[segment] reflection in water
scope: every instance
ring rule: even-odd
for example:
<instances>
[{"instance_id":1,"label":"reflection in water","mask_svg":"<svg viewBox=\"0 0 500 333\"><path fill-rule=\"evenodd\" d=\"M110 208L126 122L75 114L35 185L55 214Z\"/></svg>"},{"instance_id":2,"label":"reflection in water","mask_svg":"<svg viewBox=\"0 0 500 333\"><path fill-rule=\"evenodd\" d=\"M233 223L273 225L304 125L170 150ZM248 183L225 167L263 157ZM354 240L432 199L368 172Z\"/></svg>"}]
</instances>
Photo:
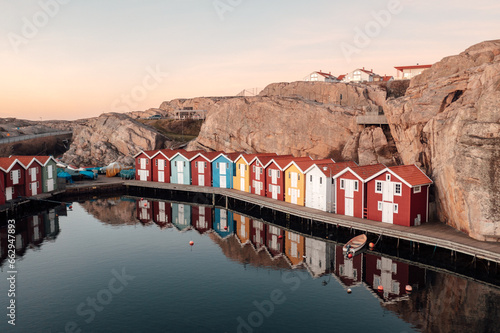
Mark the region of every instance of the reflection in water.
<instances>
[{"instance_id":1,"label":"reflection in water","mask_svg":"<svg viewBox=\"0 0 500 333\"><path fill-rule=\"evenodd\" d=\"M500 332L500 323L492 318L499 318L500 293L498 289L448 274L440 273L370 252L364 252L349 260L342 254L342 247L333 242L309 237L271 224L223 209L162 201L121 199L116 198L89 201L82 204L85 210L104 223L112 225L134 224L156 226L161 229L172 228L185 232L193 229L201 235L206 235L219 246L226 257L243 264L280 270L300 269L307 270L313 278L321 278L324 286L336 283L344 288L367 290L380 302L381 306L395 313L407 322L424 331L459 331L466 327L469 332ZM55 240L59 233L58 215L63 215L66 211L51 210L17 222L16 231L16 250L18 256L23 256L29 248L40 248L44 242ZM7 253L7 228L3 226L0 230L1 266L5 264ZM413 292L409 294L405 289L407 285L412 286ZM457 317L456 311L464 314Z\"/></svg>"},{"instance_id":2,"label":"reflection in water","mask_svg":"<svg viewBox=\"0 0 500 333\"><path fill-rule=\"evenodd\" d=\"M22 258L28 251L28 249L37 250L41 248L44 243L55 241L60 232L58 215L66 215L66 206L62 205L50 210L19 220L16 220L15 237L15 242L16 258ZM8 254L8 230L7 225L0 227L0 268L5 265Z\"/></svg>"}]
</instances>

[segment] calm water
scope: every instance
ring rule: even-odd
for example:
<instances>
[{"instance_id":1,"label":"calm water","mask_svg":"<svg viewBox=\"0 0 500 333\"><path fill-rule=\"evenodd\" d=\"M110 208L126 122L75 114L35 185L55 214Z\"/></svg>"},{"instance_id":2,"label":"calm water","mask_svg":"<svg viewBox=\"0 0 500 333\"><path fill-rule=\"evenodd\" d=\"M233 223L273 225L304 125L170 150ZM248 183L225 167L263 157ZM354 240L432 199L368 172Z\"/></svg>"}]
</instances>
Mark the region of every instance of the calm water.
<instances>
[{"instance_id":1,"label":"calm water","mask_svg":"<svg viewBox=\"0 0 500 333\"><path fill-rule=\"evenodd\" d=\"M1 254L0 307L3 311L0 332L345 332L499 332L500 289L466 279L367 253L356 256L353 260L344 260L340 247L334 243L310 238L226 210L164 202L116 198L75 203L70 211L62 207L17 222L16 233L17 262L16 291L16 327L7 324L8 289L7 228L1 227ZM410 295L404 290L408 284L414 288ZM376 291L379 284L385 288L383 292Z\"/></svg>"}]
</instances>

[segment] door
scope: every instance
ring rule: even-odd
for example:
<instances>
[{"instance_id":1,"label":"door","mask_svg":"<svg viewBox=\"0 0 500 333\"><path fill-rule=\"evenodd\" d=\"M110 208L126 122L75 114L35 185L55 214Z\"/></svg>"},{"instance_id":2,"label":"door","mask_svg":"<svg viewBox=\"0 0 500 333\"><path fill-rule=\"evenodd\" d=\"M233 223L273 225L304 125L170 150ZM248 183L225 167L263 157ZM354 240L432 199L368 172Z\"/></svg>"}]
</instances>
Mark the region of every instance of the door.
<instances>
[{"instance_id":1,"label":"door","mask_svg":"<svg viewBox=\"0 0 500 333\"><path fill-rule=\"evenodd\" d=\"M392 182L384 181L386 182L382 182L383 201L389 202L393 202L394 197L394 193L393 191L394 187Z\"/></svg>"},{"instance_id":2,"label":"door","mask_svg":"<svg viewBox=\"0 0 500 333\"><path fill-rule=\"evenodd\" d=\"M262 183L260 182L255 182L255 194L260 195L261 195L261 191Z\"/></svg>"},{"instance_id":3,"label":"door","mask_svg":"<svg viewBox=\"0 0 500 333\"><path fill-rule=\"evenodd\" d=\"M37 168L30 168L31 182L35 182L36 180Z\"/></svg>"},{"instance_id":4,"label":"door","mask_svg":"<svg viewBox=\"0 0 500 333\"><path fill-rule=\"evenodd\" d=\"M275 184L277 183L277 178L278 170L271 170L272 179L272 183Z\"/></svg>"},{"instance_id":5,"label":"door","mask_svg":"<svg viewBox=\"0 0 500 333\"><path fill-rule=\"evenodd\" d=\"M203 207L198 207L199 211L199 218L198 227L204 229L206 229L208 226L205 217L205 208Z\"/></svg>"},{"instance_id":6,"label":"door","mask_svg":"<svg viewBox=\"0 0 500 333\"><path fill-rule=\"evenodd\" d=\"M48 179L52 179L53 177L53 165L48 165L47 168L48 172L47 170L48 174Z\"/></svg>"},{"instance_id":7,"label":"door","mask_svg":"<svg viewBox=\"0 0 500 333\"><path fill-rule=\"evenodd\" d=\"M12 176L13 185L19 184L20 172L20 170L13 170L12 172L11 170Z\"/></svg>"},{"instance_id":8,"label":"door","mask_svg":"<svg viewBox=\"0 0 500 333\"><path fill-rule=\"evenodd\" d=\"M291 203L296 204L297 204L298 200L297 202L298 192L297 194L298 190L296 189L291 189Z\"/></svg>"},{"instance_id":9,"label":"door","mask_svg":"<svg viewBox=\"0 0 500 333\"><path fill-rule=\"evenodd\" d=\"M13 196L13 188L11 187L7 187L5 190L6 201L7 200L12 200Z\"/></svg>"},{"instance_id":10,"label":"door","mask_svg":"<svg viewBox=\"0 0 500 333\"><path fill-rule=\"evenodd\" d=\"M387 202L383 202L382 205L382 222L393 224L393 211L394 207L393 203Z\"/></svg>"},{"instance_id":11,"label":"door","mask_svg":"<svg viewBox=\"0 0 500 333\"><path fill-rule=\"evenodd\" d=\"M204 162L200 161L198 163L198 174L204 174Z\"/></svg>"},{"instance_id":12,"label":"door","mask_svg":"<svg viewBox=\"0 0 500 333\"><path fill-rule=\"evenodd\" d=\"M142 169L146 169L146 160L145 158L141 158L140 161L140 168Z\"/></svg>"},{"instance_id":13,"label":"door","mask_svg":"<svg viewBox=\"0 0 500 333\"><path fill-rule=\"evenodd\" d=\"M245 175L245 166L244 164L240 164L239 166L240 172L240 177L244 177Z\"/></svg>"},{"instance_id":14,"label":"door","mask_svg":"<svg viewBox=\"0 0 500 333\"><path fill-rule=\"evenodd\" d=\"M179 184L183 184L184 178L183 170L184 172L183 163L184 165L183 161L177 161L177 178L178 176L177 183Z\"/></svg>"},{"instance_id":15,"label":"door","mask_svg":"<svg viewBox=\"0 0 500 333\"><path fill-rule=\"evenodd\" d=\"M226 163L219 163L220 182L220 188L225 188L227 187L226 174L226 170L227 168Z\"/></svg>"},{"instance_id":16,"label":"door","mask_svg":"<svg viewBox=\"0 0 500 333\"><path fill-rule=\"evenodd\" d=\"M297 173L293 172L291 172L291 186L292 188L296 188L297 187L298 175Z\"/></svg>"},{"instance_id":17,"label":"door","mask_svg":"<svg viewBox=\"0 0 500 333\"><path fill-rule=\"evenodd\" d=\"M139 170L140 180L143 181L147 181L147 170Z\"/></svg>"},{"instance_id":18,"label":"door","mask_svg":"<svg viewBox=\"0 0 500 333\"><path fill-rule=\"evenodd\" d=\"M169 222L166 219L165 202L159 202L158 205L159 209L158 216L158 222L164 222L162 223Z\"/></svg>"},{"instance_id":19,"label":"door","mask_svg":"<svg viewBox=\"0 0 500 333\"><path fill-rule=\"evenodd\" d=\"M348 198L353 198L354 196L354 180L346 179L345 182L345 196Z\"/></svg>"},{"instance_id":20,"label":"door","mask_svg":"<svg viewBox=\"0 0 500 333\"><path fill-rule=\"evenodd\" d=\"M160 171L164 171L165 165L165 160L161 159L160 159L158 161L158 170Z\"/></svg>"},{"instance_id":21,"label":"door","mask_svg":"<svg viewBox=\"0 0 500 333\"><path fill-rule=\"evenodd\" d=\"M165 182L165 175L164 171L158 171L158 182Z\"/></svg>"},{"instance_id":22,"label":"door","mask_svg":"<svg viewBox=\"0 0 500 333\"><path fill-rule=\"evenodd\" d=\"M47 191L50 192L54 190L54 179L48 179L47 182Z\"/></svg>"},{"instance_id":23,"label":"door","mask_svg":"<svg viewBox=\"0 0 500 333\"><path fill-rule=\"evenodd\" d=\"M199 174L198 177L198 185L201 186L205 186L205 179L204 174Z\"/></svg>"},{"instance_id":24,"label":"door","mask_svg":"<svg viewBox=\"0 0 500 333\"><path fill-rule=\"evenodd\" d=\"M33 196L38 194L37 187L37 182L32 182L34 183L31 183L32 194Z\"/></svg>"},{"instance_id":25,"label":"door","mask_svg":"<svg viewBox=\"0 0 500 333\"><path fill-rule=\"evenodd\" d=\"M352 198L347 198L346 196L345 201L345 215L348 216L353 216L353 214L354 208L353 210L354 203L354 199Z\"/></svg>"},{"instance_id":26,"label":"door","mask_svg":"<svg viewBox=\"0 0 500 333\"><path fill-rule=\"evenodd\" d=\"M256 171L255 178L256 180L260 180L260 175L261 167L256 167Z\"/></svg>"},{"instance_id":27,"label":"door","mask_svg":"<svg viewBox=\"0 0 500 333\"><path fill-rule=\"evenodd\" d=\"M242 178L240 180L240 189L241 191L245 191L245 180L246 179Z\"/></svg>"},{"instance_id":28,"label":"door","mask_svg":"<svg viewBox=\"0 0 500 333\"><path fill-rule=\"evenodd\" d=\"M228 227L227 220L227 210L221 209L220 212L220 229L221 231L226 230L227 225Z\"/></svg>"},{"instance_id":29,"label":"door","mask_svg":"<svg viewBox=\"0 0 500 333\"><path fill-rule=\"evenodd\" d=\"M274 199L278 199L278 186L274 185L270 185L272 186L272 198Z\"/></svg>"}]
</instances>

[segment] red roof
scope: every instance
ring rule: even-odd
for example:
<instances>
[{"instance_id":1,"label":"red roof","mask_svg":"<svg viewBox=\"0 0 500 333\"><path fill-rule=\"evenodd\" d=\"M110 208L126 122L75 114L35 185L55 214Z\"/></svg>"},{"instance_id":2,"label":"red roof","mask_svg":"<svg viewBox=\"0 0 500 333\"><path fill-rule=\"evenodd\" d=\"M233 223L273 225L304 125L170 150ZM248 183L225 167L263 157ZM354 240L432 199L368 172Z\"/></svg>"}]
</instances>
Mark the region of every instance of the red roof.
<instances>
[{"instance_id":1,"label":"red roof","mask_svg":"<svg viewBox=\"0 0 500 333\"><path fill-rule=\"evenodd\" d=\"M285 157L281 158L273 158L273 162L283 171L285 167L293 161L304 161L311 160L311 158L309 157Z\"/></svg>"},{"instance_id":2,"label":"red roof","mask_svg":"<svg viewBox=\"0 0 500 333\"><path fill-rule=\"evenodd\" d=\"M201 150L196 150L198 151L184 151L178 153L187 159L190 160L194 157L200 153L205 152Z\"/></svg>"},{"instance_id":3,"label":"red roof","mask_svg":"<svg viewBox=\"0 0 500 333\"><path fill-rule=\"evenodd\" d=\"M200 155L201 155L207 159L207 160L211 162L212 161L216 158L221 154L224 152L218 151L214 151L212 152L201 152Z\"/></svg>"},{"instance_id":4,"label":"red roof","mask_svg":"<svg viewBox=\"0 0 500 333\"><path fill-rule=\"evenodd\" d=\"M405 69L424 69L432 67L432 65L415 65L413 66L395 66L394 68L400 71L403 71Z\"/></svg>"},{"instance_id":5,"label":"red roof","mask_svg":"<svg viewBox=\"0 0 500 333\"><path fill-rule=\"evenodd\" d=\"M252 163L253 160L258 157L264 157L268 156L273 157L279 156L275 153L256 153L252 154L243 154L242 156L248 164Z\"/></svg>"},{"instance_id":6,"label":"red roof","mask_svg":"<svg viewBox=\"0 0 500 333\"><path fill-rule=\"evenodd\" d=\"M328 177L333 176L342 171L346 168L349 167L354 168L352 167L357 167L356 163L352 161L346 161L348 162L328 163L317 163L316 166Z\"/></svg>"},{"instance_id":7,"label":"red roof","mask_svg":"<svg viewBox=\"0 0 500 333\"><path fill-rule=\"evenodd\" d=\"M374 70L367 71L369 70L365 70L364 68L360 69L357 69L364 72L367 74L376 74L372 71Z\"/></svg>"},{"instance_id":8,"label":"red roof","mask_svg":"<svg viewBox=\"0 0 500 333\"><path fill-rule=\"evenodd\" d=\"M360 166L359 166L351 168L352 171L358 175L361 179L366 180L370 177L377 173L386 168L387 167L383 164L379 164Z\"/></svg>"},{"instance_id":9,"label":"red roof","mask_svg":"<svg viewBox=\"0 0 500 333\"><path fill-rule=\"evenodd\" d=\"M315 72L321 75L326 78L332 78L336 79L335 78L331 73L325 73L321 71L319 71Z\"/></svg>"},{"instance_id":10,"label":"red roof","mask_svg":"<svg viewBox=\"0 0 500 333\"><path fill-rule=\"evenodd\" d=\"M400 166L395 166L387 168L400 178L412 186L410 187L423 185L432 184L432 180L421 170L415 165L404 165Z\"/></svg>"},{"instance_id":11,"label":"red roof","mask_svg":"<svg viewBox=\"0 0 500 333\"><path fill-rule=\"evenodd\" d=\"M11 157L16 159L26 168L31 165L34 160L40 164L43 164L37 160L36 160L35 156L13 156Z\"/></svg>"},{"instance_id":12,"label":"red roof","mask_svg":"<svg viewBox=\"0 0 500 333\"><path fill-rule=\"evenodd\" d=\"M161 149L155 154L154 154L155 156L161 153L162 154L168 159L170 160L174 155L180 152L185 152L185 150L183 149L174 149L176 150L168 149Z\"/></svg>"},{"instance_id":13,"label":"red roof","mask_svg":"<svg viewBox=\"0 0 500 333\"><path fill-rule=\"evenodd\" d=\"M42 164L42 166L46 164L47 162L51 157L52 156L35 156L31 155L29 156L24 156L16 155L10 157L16 158L25 166L29 165L33 159L35 159ZM27 164L24 163L26 162Z\"/></svg>"},{"instance_id":14,"label":"red roof","mask_svg":"<svg viewBox=\"0 0 500 333\"><path fill-rule=\"evenodd\" d=\"M260 156L256 158L256 160L258 159L263 166L266 167L272 161L270 160L283 159L288 159L293 158L293 155L279 155L277 156Z\"/></svg>"},{"instance_id":15,"label":"red roof","mask_svg":"<svg viewBox=\"0 0 500 333\"><path fill-rule=\"evenodd\" d=\"M322 163L334 163L332 159L324 159L320 160L305 160L301 161L293 160L299 169L303 172L304 172L310 167L315 164Z\"/></svg>"},{"instance_id":16,"label":"red roof","mask_svg":"<svg viewBox=\"0 0 500 333\"><path fill-rule=\"evenodd\" d=\"M341 74L343 75L340 75L336 78L340 81L343 80L346 76L346 74Z\"/></svg>"},{"instance_id":17,"label":"red roof","mask_svg":"<svg viewBox=\"0 0 500 333\"><path fill-rule=\"evenodd\" d=\"M0 157L0 168L7 172L7 170L8 172L16 160L16 158L12 157Z\"/></svg>"},{"instance_id":18,"label":"red roof","mask_svg":"<svg viewBox=\"0 0 500 333\"><path fill-rule=\"evenodd\" d=\"M389 81L394 77L385 75L383 76L382 77L382 81Z\"/></svg>"},{"instance_id":19,"label":"red roof","mask_svg":"<svg viewBox=\"0 0 500 333\"><path fill-rule=\"evenodd\" d=\"M245 154L246 153L238 152L234 152L232 153L228 153L224 155L230 160L234 162L241 154Z\"/></svg>"}]
</instances>

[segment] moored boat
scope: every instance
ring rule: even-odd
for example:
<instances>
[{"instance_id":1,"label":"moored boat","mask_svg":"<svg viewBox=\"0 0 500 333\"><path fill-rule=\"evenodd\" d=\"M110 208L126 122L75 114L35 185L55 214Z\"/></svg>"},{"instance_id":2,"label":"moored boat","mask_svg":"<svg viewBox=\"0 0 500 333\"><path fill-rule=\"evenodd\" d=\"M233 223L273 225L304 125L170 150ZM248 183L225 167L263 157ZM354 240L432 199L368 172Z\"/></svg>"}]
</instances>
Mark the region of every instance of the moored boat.
<instances>
[{"instance_id":1,"label":"moored boat","mask_svg":"<svg viewBox=\"0 0 500 333\"><path fill-rule=\"evenodd\" d=\"M364 233L353 238L346 243L343 247L343 253L347 256L350 252L353 256L364 247L367 241L367 237Z\"/></svg>"}]
</instances>

